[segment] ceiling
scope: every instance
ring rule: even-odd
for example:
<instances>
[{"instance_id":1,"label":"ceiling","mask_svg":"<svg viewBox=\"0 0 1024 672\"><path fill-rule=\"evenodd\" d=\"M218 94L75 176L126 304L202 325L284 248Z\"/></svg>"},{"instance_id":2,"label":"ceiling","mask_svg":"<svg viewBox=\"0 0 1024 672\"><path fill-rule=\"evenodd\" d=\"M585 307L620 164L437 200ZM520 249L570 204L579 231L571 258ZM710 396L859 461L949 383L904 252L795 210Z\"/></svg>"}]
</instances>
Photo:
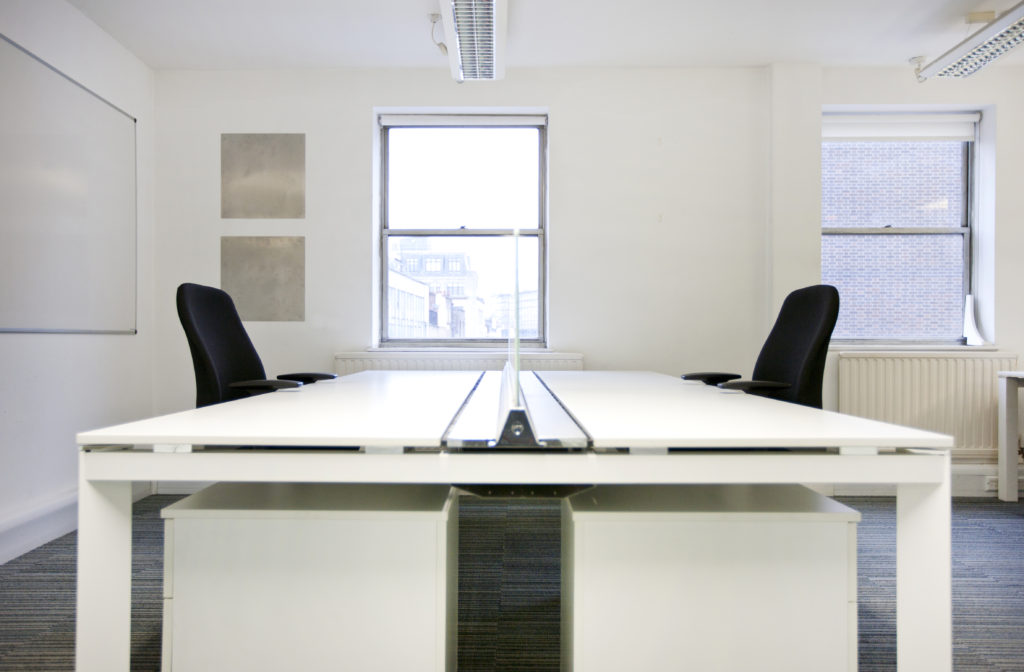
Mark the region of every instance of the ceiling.
<instances>
[{"instance_id":1,"label":"ceiling","mask_svg":"<svg viewBox=\"0 0 1024 672\"><path fill-rule=\"evenodd\" d=\"M906 65L916 55L934 59L982 26L969 26L964 18L971 11L1010 9L1015 0L703 0L508 0L507 68L596 66L601 67L754 66L772 63L815 63L847 66ZM432 42L429 14L439 11L435 0L77 0L67 0L154 69L251 69L360 67L447 68L447 59ZM1024 65L1024 47L999 62ZM436 37L444 39L439 24Z\"/></svg>"}]
</instances>

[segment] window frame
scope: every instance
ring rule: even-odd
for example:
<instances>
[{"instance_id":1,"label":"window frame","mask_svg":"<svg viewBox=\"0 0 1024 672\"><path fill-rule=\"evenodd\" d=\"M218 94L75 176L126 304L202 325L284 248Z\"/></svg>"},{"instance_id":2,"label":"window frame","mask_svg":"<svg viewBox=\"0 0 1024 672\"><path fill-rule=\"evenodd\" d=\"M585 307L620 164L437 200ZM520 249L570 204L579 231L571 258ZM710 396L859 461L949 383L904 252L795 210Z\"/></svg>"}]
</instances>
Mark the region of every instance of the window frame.
<instances>
[{"instance_id":1,"label":"window frame","mask_svg":"<svg viewBox=\"0 0 1024 672\"><path fill-rule=\"evenodd\" d=\"M390 112L377 114L379 173L379 221L377 238L379 266L377 285L379 295L377 337L379 347L416 349L472 347L487 348L507 348L510 338L400 338L388 336L389 317L388 248L390 238L413 237L520 238L534 238L537 242L537 284L538 306L536 338L520 338L523 347L547 348L547 248L548 116L543 113L465 113L461 112L423 113ZM389 130L395 128L438 128L535 128L538 132L538 178L537 229L427 229L423 228L397 229L390 226L388 209L389 199L388 186ZM441 254L442 271L447 268L446 256Z\"/></svg>"},{"instance_id":2,"label":"window frame","mask_svg":"<svg viewBox=\"0 0 1024 672\"><path fill-rule=\"evenodd\" d=\"M956 138L942 137L942 131L935 131L947 122L972 124L973 129L970 139L964 137L958 138L963 144L963 208L960 216L962 224L958 227L905 227L821 226L821 236L877 235L960 235L962 240L962 287L961 310L972 291L974 260L974 242L976 227L976 205L977 155L979 143L980 112L964 113L906 114L889 115L881 114L823 114L822 143L851 141L897 142L911 140L955 140ZM850 345L886 345L935 346L964 345L966 341L962 324L961 334L957 339L845 338L833 339L832 343ZM876 124L903 126L907 134L879 133L870 129ZM841 129L831 134L824 132L830 122Z\"/></svg>"}]
</instances>

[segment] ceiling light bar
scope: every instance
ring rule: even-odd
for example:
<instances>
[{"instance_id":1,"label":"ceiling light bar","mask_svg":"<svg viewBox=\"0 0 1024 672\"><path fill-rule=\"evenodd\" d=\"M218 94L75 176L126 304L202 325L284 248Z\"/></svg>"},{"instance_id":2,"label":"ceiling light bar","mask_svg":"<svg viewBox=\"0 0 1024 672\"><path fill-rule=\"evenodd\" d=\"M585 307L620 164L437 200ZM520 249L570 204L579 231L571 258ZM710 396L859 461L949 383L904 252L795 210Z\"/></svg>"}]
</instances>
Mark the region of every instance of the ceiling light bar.
<instances>
[{"instance_id":1,"label":"ceiling light bar","mask_svg":"<svg viewBox=\"0 0 1024 672\"><path fill-rule=\"evenodd\" d=\"M441 15L444 25L452 76L456 81L501 79L504 75L504 52L507 21L507 0L440 0Z\"/></svg>"},{"instance_id":2,"label":"ceiling light bar","mask_svg":"<svg viewBox=\"0 0 1024 672\"><path fill-rule=\"evenodd\" d=\"M1024 41L1024 1L1009 10L964 41L928 65L917 70L917 79L922 82L932 76L943 77L968 77Z\"/></svg>"}]
</instances>

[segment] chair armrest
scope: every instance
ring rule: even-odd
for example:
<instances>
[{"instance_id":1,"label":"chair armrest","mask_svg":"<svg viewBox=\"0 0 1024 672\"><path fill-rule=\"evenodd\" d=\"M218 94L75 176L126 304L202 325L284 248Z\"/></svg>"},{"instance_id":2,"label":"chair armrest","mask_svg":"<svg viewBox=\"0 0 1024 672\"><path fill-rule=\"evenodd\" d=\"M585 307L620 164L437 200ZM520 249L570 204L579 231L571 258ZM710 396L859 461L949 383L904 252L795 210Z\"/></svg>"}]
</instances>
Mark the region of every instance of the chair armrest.
<instances>
[{"instance_id":1,"label":"chair armrest","mask_svg":"<svg viewBox=\"0 0 1024 672\"><path fill-rule=\"evenodd\" d=\"M767 392L785 389L791 387L790 383L785 383L773 381L757 380L730 380L718 384L718 387L725 390L737 390L750 393Z\"/></svg>"},{"instance_id":2,"label":"chair armrest","mask_svg":"<svg viewBox=\"0 0 1024 672\"><path fill-rule=\"evenodd\" d=\"M716 372L698 372L694 373L682 374L681 378L685 380L695 380L703 382L708 385L714 386L724 382L740 378L740 374Z\"/></svg>"},{"instance_id":3,"label":"chair armrest","mask_svg":"<svg viewBox=\"0 0 1024 672\"><path fill-rule=\"evenodd\" d=\"M337 374L331 373L307 373L290 373L277 376L278 380L291 381L296 381L305 384L312 384L318 381L337 379Z\"/></svg>"},{"instance_id":4,"label":"chair armrest","mask_svg":"<svg viewBox=\"0 0 1024 672\"><path fill-rule=\"evenodd\" d=\"M288 389L300 387L303 383L296 381L274 380L248 380L244 381L239 381L229 384L229 388L239 390L247 393L251 395L260 394L281 389Z\"/></svg>"}]
</instances>

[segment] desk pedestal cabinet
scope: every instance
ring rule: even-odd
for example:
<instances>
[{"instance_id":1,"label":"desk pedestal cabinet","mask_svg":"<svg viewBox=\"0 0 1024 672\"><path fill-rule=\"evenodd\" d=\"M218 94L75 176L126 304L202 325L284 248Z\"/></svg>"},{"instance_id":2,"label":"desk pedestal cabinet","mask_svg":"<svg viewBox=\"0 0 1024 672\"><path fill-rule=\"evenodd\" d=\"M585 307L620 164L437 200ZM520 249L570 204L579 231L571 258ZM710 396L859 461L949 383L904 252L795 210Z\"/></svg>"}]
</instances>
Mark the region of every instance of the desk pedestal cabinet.
<instances>
[{"instance_id":1,"label":"desk pedestal cabinet","mask_svg":"<svg viewBox=\"0 0 1024 672\"><path fill-rule=\"evenodd\" d=\"M813 672L857 669L856 532L859 513L801 486L772 485L738 486L601 486L565 500L563 516L563 671L585 672L636 670L684 670Z\"/></svg>"},{"instance_id":2,"label":"desk pedestal cabinet","mask_svg":"<svg viewBox=\"0 0 1024 672\"><path fill-rule=\"evenodd\" d=\"M278 672L285 670L360 670L365 671L454 670L455 609L457 533L457 508L447 486L221 484L204 490L165 509L164 672L194 672L198 670L236 670Z\"/></svg>"}]
</instances>

